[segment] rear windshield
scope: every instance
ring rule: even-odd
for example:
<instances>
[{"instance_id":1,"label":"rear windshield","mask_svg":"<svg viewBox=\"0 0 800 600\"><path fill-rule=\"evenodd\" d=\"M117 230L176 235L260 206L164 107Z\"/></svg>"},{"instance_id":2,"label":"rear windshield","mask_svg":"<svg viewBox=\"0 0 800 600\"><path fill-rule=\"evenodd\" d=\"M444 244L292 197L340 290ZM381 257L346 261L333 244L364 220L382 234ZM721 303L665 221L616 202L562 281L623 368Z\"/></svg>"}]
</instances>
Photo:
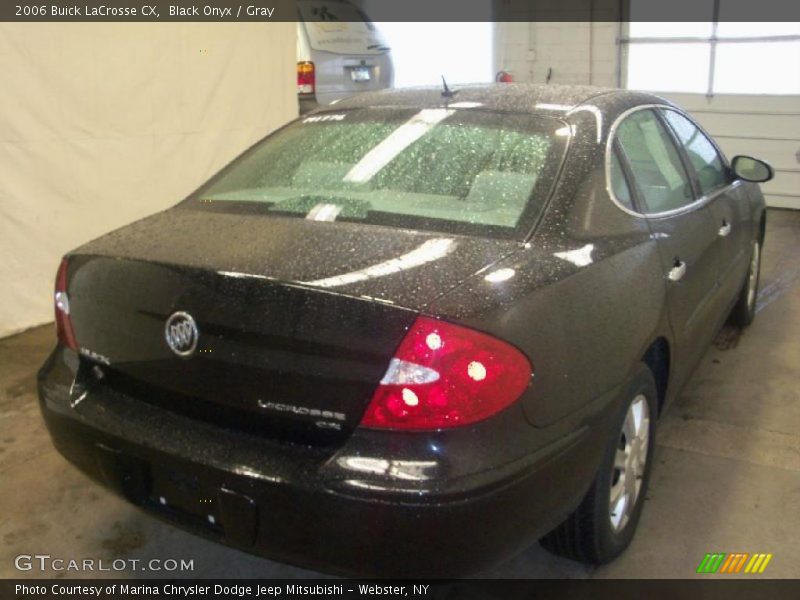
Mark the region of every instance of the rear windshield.
<instances>
[{"instance_id":1,"label":"rear windshield","mask_svg":"<svg viewBox=\"0 0 800 600\"><path fill-rule=\"evenodd\" d=\"M450 108L422 109L373 108L318 114L297 120L251 148L196 194L193 200L200 206L215 210L240 210L244 204L255 210L320 221L350 221L408 228L515 238L528 232L543 206L565 150L568 128L561 122L551 118Z\"/></svg>"}]
</instances>

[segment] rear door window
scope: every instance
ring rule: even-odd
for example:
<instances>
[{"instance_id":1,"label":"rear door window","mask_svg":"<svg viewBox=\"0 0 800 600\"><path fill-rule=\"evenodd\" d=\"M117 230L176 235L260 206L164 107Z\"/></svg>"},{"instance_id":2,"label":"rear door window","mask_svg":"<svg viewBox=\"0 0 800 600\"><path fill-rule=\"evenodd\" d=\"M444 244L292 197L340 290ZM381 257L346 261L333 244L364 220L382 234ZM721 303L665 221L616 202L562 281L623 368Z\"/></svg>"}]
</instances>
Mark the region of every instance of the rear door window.
<instances>
[{"instance_id":1,"label":"rear door window","mask_svg":"<svg viewBox=\"0 0 800 600\"><path fill-rule=\"evenodd\" d=\"M662 113L684 148L690 162L696 173L702 194L706 195L728 184L728 174L725 162L715 146L696 125L684 116L674 110L664 110Z\"/></svg>"},{"instance_id":2,"label":"rear door window","mask_svg":"<svg viewBox=\"0 0 800 600\"><path fill-rule=\"evenodd\" d=\"M619 124L616 134L618 142L628 164L638 193L647 213L655 214L679 209L689 205L695 200L691 183L672 138L653 111L648 109L634 112Z\"/></svg>"}]
</instances>

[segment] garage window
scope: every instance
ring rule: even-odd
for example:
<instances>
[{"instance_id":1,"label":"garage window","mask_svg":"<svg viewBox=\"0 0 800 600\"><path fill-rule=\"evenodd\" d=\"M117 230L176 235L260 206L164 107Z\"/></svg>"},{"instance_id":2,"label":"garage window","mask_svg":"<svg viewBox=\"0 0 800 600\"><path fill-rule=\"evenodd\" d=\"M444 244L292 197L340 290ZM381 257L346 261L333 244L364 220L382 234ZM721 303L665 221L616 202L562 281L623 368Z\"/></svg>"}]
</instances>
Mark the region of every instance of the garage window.
<instances>
[{"instance_id":1,"label":"garage window","mask_svg":"<svg viewBox=\"0 0 800 600\"><path fill-rule=\"evenodd\" d=\"M800 23L748 23L726 22L726 16L733 8L728 0L700 0L693 2L692 13L710 20L699 22L666 23L636 22L636 6L644 0L631 0L631 22L628 27L628 35L620 40L625 58L627 88L667 92L681 92L715 94L800 94ZM780 65L781 77L774 77L773 65Z\"/></svg>"}]
</instances>

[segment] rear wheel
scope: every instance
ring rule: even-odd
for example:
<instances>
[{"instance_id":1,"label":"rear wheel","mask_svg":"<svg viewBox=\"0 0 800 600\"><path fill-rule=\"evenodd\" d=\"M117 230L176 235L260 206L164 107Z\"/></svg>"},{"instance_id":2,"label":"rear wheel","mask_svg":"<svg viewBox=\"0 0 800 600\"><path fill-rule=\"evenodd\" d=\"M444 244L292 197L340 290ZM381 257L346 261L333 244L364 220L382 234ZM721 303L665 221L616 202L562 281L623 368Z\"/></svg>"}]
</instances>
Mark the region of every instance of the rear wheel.
<instances>
[{"instance_id":1,"label":"rear wheel","mask_svg":"<svg viewBox=\"0 0 800 600\"><path fill-rule=\"evenodd\" d=\"M641 512L648 485L655 439L655 425L657 410L657 391L652 373L646 365L642 365L627 390L625 399L615 422L613 438L609 442L597 474L587 494L578 508L560 525L541 540L542 546L553 552L572 559L594 564L608 563L626 549L634 534Z\"/></svg>"},{"instance_id":2,"label":"rear wheel","mask_svg":"<svg viewBox=\"0 0 800 600\"><path fill-rule=\"evenodd\" d=\"M756 302L758 291L760 272L761 246L760 240L754 240L752 245L750 266L742 289L735 305L731 312L729 319L730 323L738 327L743 328L751 324L755 316Z\"/></svg>"}]
</instances>

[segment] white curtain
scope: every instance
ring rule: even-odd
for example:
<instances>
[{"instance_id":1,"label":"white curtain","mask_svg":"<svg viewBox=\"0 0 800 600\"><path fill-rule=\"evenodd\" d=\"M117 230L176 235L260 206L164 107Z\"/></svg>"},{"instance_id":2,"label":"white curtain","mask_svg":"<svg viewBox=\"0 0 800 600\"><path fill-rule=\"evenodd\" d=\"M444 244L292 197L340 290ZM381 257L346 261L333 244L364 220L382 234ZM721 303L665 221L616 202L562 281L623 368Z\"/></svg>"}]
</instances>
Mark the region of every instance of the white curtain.
<instances>
[{"instance_id":1,"label":"white curtain","mask_svg":"<svg viewBox=\"0 0 800 600\"><path fill-rule=\"evenodd\" d=\"M235 24L231 23L4 23L0 25L0 286L0 337L52 319L52 281L61 256L70 249L115 228L176 203L247 146L298 114L295 87L296 23Z\"/></svg>"}]
</instances>

